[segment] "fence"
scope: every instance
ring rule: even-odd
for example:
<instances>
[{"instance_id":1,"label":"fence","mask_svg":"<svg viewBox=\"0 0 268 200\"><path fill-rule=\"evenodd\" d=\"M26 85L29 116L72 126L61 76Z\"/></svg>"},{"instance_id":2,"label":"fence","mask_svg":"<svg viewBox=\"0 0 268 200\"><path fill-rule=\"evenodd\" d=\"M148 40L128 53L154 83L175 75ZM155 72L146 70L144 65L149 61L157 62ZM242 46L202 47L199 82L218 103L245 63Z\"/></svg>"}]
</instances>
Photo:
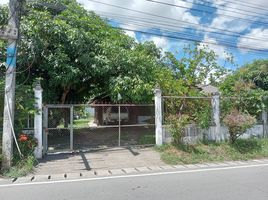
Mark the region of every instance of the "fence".
<instances>
[{"instance_id":1,"label":"fence","mask_svg":"<svg viewBox=\"0 0 268 200\"><path fill-rule=\"evenodd\" d=\"M154 104L134 105L136 104L104 104L48 105L42 106L42 90L39 84L35 89L36 108L40 111L35 114L34 121L34 132L35 136L38 140L38 146L36 149L36 158L42 157L42 153L53 151L110 147L117 146L121 146L153 144L159 145L170 142L172 139L169 132L168 123L168 117L171 115L189 115L189 123L186 127L184 133L184 141L188 143L193 143L201 139L205 139L217 141L228 139L228 129L222 124L222 120L227 112L219 112L224 110L221 106L225 106L219 94L214 94L210 97L191 97L163 96L160 89L155 89L155 95ZM268 132L267 120L267 111L263 111L259 116L261 117L258 124L243 135L249 137L256 135L259 137L267 136ZM227 104L231 105L235 102L231 100Z\"/></svg>"},{"instance_id":2,"label":"fence","mask_svg":"<svg viewBox=\"0 0 268 200\"><path fill-rule=\"evenodd\" d=\"M154 106L149 104L140 105L128 104L77 104L75 105L48 105L44 106L44 138L45 150L49 152L61 150L76 150L98 148L102 148L118 146L143 145L155 144L154 133Z\"/></svg>"},{"instance_id":3,"label":"fence","mask_svg":"<svg viewBox=\"0 0 268 200\"><path fill-rule=\"evenodd\" d=\"M169 125L174 118L178 118L182 119L186 116L187 120L187 124L183 132L183 138L184 142L189 143L195 143L200 140L206 139L207 140L221 141L229 138L229 132L223 121L227 114L236 109L244 113L248 113L256 117L257 120L255 125L244 133L240 138L259 137L266 137L268 133L267 118L267 111L258 110L251 104L243 103L243 99L239 99L232 97L220 97L220 95L216 93L209 97L202 97L194 96L196 97L178 96L162 96L161 98L163 106L163 136L165 142L170 142L172 139L170 134ZM259 107L256 104L255 107Z\"/></svg>"}]
</instances>

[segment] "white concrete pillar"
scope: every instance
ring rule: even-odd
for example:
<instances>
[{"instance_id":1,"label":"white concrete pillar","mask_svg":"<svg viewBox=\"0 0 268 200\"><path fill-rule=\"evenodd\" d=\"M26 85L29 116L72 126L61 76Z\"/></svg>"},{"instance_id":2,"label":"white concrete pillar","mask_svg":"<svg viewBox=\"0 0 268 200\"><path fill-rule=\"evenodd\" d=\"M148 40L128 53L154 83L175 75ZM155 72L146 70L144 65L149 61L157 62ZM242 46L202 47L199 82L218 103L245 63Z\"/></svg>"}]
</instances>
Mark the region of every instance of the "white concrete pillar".
<instances>
[{"instance_id":1,"label":"white concrete pillar","mask_svg":"<svg viewBox=\"0 0 268 200\"><path fill-rule=\"evenodd\" d=\"M268 137L268 116L267 111L263 111L262 114L263 128L263 135L264 137Z\"/></svg>"},{"instance_id":2,"label":"white concrete pillar","mask_svg":"<svg viewBox=\"0 0 268 200\"><path fill-rule=\"evenodd\" d=\"M220 94L218 93L213 93L212 96L212 117L214 129L212 136L212 140L220 141L225 139L223 135L221 135L221 131L220 116Z\"/></svg>"},{"instance_id":3,"label":"white concrete pillar","mask_svg":"<svg viewBox=\"0 0 268 200\"><path fill-rule=\"evenodd\" d=\"M154 91L155 96L154 100L155 100L155 133L156 145L160 146L161 145L163 144L163 138L162 121L162 93L161 89L157 88Z\"/></svg>"},{"instance_id":4,"label":"white concrete pillar","mask_svg":"<svg viewBox=\"0 0 268 200\"><path fill-rule=\"evenodd\" d=\"M43 91L41 87L40 82L37 82L37 83L34 89L35 103L36 110L37 110L35 114L34 121L34 137L37 139L38 143L38 144L34 152L36 158L38 159L42 158L42 152L43 148L42 139L42 91Z\"/></svg>"}]
</instances>

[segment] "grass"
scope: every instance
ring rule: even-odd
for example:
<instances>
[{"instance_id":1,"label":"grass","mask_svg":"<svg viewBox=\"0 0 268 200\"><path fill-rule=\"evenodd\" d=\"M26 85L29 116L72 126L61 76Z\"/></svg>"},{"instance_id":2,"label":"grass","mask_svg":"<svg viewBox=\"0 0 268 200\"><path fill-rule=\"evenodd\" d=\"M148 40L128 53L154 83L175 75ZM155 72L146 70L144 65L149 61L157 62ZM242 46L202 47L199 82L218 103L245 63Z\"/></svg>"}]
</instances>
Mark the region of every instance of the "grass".
<instances>
[{"instance_id":1,"label":"grass","mask_svg":"<svg viewBox=\"0 0 268 200\"><path fill-rule=\"evenodd\" d=\"M34 156L28 156L28 157L24 159L17 162L16 163L16 164L7 171L3 173L4 176L14 178L25 176L31 172L32 172L34 167L37 163L37 161Z\"/></svg>"},{"instance_id":2,"label":"grass","mask_svg":"<svg viewBox=\"0 0 268 200\"><path fill-rule=\"evenodd\" d=\"M190 164L210 162L225 161L244 160L257 159L261 158L268 157L268 139L248 139L246 140L240 139L234 144L230 144L229 142L215 143L210 143L204 144L202 143L194 145L164 145L160 147L156 147L157 151L159 151L161 155L161 159L168 164Z\"/></svg>"},{"instance_id":3,"label":"grass","mask_svg":"<svg viewBox=\"0 0 268 200\"><path fill-rule=\"evenodd\" d=\"M147 134L145 135L144 135L139 139L138 144L141 145L151 144L155 144L155 135L151 134Z\"/></svg>"},{"instance_id":4,"label":"grass","mask_svg":"<svg viewBox=\"0 0 268 200\"><path fill-rule=\"evenodd\" d=\"M74 119L73 123L73 127L76 128L87 128L91 125L88 124L93 121L93 117L90 117L86 118ZM59 128L64 128L64 126L63 122L61 123L56 127Z\"/></svg>"},{"instance_id":5,"label":"grass","mask_svg":"<svg viewBox=\"0 0 268 200\"><path fill-rule=\"evenodd\" d=\"M73 124L74 128L78 128L89 127L89 122L93 121L93 118L91 117L87 118L83 118L74 120L74 126Z\"/></svg>"},{"instance_id":6,"label":"grass","mask_svg":"<svg viewBox=\"0 0 268 200\"><path fill-rule=\"evenodd\" d=\"M33 157L35 156L29 156L25 158L22 160L14 159L13 164L14 162L14 166L11 167L8 171L2 172L1 170L2 152L2 135L0 135L0 176L3 175L3 176L15 178L27 175L28 174L32 171L34 167L37 163L37 160Z\"/></svg>"}]
</instances>

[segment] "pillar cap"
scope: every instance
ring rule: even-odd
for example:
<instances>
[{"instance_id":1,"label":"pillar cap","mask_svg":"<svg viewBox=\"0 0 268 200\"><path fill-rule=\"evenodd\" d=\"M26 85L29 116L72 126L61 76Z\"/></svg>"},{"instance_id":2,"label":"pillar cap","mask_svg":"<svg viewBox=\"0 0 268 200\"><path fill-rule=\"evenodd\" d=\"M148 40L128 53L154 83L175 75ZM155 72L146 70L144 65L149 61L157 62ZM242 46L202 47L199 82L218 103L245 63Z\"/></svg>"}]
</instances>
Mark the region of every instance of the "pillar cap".
<instances>
[{"instance_id":1,"label":"pillar cap","mask_svg":"<svg viewBox=\"0 0 268 200\"><path fill-rule=\"evenodd\" d=\"M162 93L162 91L160 87L156 87L153 91L154 91L154 94L161 93Z\"/></svg>"},{"instance_id":2,"label":"pillar cap","mask_svg":"<svg viewBox=\"0 0 268 200\"><path fill-rule=\"evenodd\" d=\"M34 90L41 90L42 91L43 90L41 86L40 80L37 80L34 84Z\"/></svg>"},{"instance_id":3,"label":"pillar cap","mask_svg":"<svg viewBox=\"0 0 268 200\"><path fill-rule=\"evenodd\" d=\"M214 92L210 94L213 96L219 96L221 94L218 92Z\"/></svg>"}]
</instances>

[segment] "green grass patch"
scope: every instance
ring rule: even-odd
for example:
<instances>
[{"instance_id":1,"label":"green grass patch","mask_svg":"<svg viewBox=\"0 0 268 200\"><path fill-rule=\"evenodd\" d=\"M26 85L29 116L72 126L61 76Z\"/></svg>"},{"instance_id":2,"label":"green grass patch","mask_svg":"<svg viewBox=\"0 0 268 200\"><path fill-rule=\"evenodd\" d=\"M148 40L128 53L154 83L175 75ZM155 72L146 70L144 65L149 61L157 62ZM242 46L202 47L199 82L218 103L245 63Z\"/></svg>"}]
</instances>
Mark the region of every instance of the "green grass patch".
<instances>
[{"instance_id":1,"label":"green grass patch","mask_svg":"<svg viewBox=\"0 0 268 200\"><path fill-rule=\"evenodd\" d=\"M261 158L268 157L268 139L238 139L235 144L231 144L228 142L214 143L210 143L204 144L202 143L194 145L164 145L160 147L156 147L157 151L159 151L161 155L161 159L168 164L190 164L210 162L242 160L257 159Z\"/></svg>"},{"instance_id":2,"label":"green grass patch","mask_svg":"<svg viewBox=\"0 0 268 200\"><path fill-rule=\"evenodd\" d=\"M78 128L89 127L89 123L93 121L93 117L88 117L90 118L83 118L74 120L74 125L73 123L74 128Z\"/></svg>"},{"instance_id":3,"label":"green grass patch","mask_svg":"<svg viewBox=\"0 0 268 200\"><path fill-rule=\"evenodd\" d=\"M138 144L141 145L151 144L155 144L155 135L151 134L147 134L145 135L144 135L139 139Z\"/></svg>"},{"instance_id":4,"label":"green grass patch","mask_svg":"<svg viewBox=\"0 0 268 200\"><path fill-rule=\"evenodd\" d=\"M37 161L34 156L30 156L22 160L16 162L13 167L12 167L7 171L3 173L4 176L9 177L15 178L25 176L31 172L32 172L34 167L37 163Z\"/></svg>"}]
</instances>

